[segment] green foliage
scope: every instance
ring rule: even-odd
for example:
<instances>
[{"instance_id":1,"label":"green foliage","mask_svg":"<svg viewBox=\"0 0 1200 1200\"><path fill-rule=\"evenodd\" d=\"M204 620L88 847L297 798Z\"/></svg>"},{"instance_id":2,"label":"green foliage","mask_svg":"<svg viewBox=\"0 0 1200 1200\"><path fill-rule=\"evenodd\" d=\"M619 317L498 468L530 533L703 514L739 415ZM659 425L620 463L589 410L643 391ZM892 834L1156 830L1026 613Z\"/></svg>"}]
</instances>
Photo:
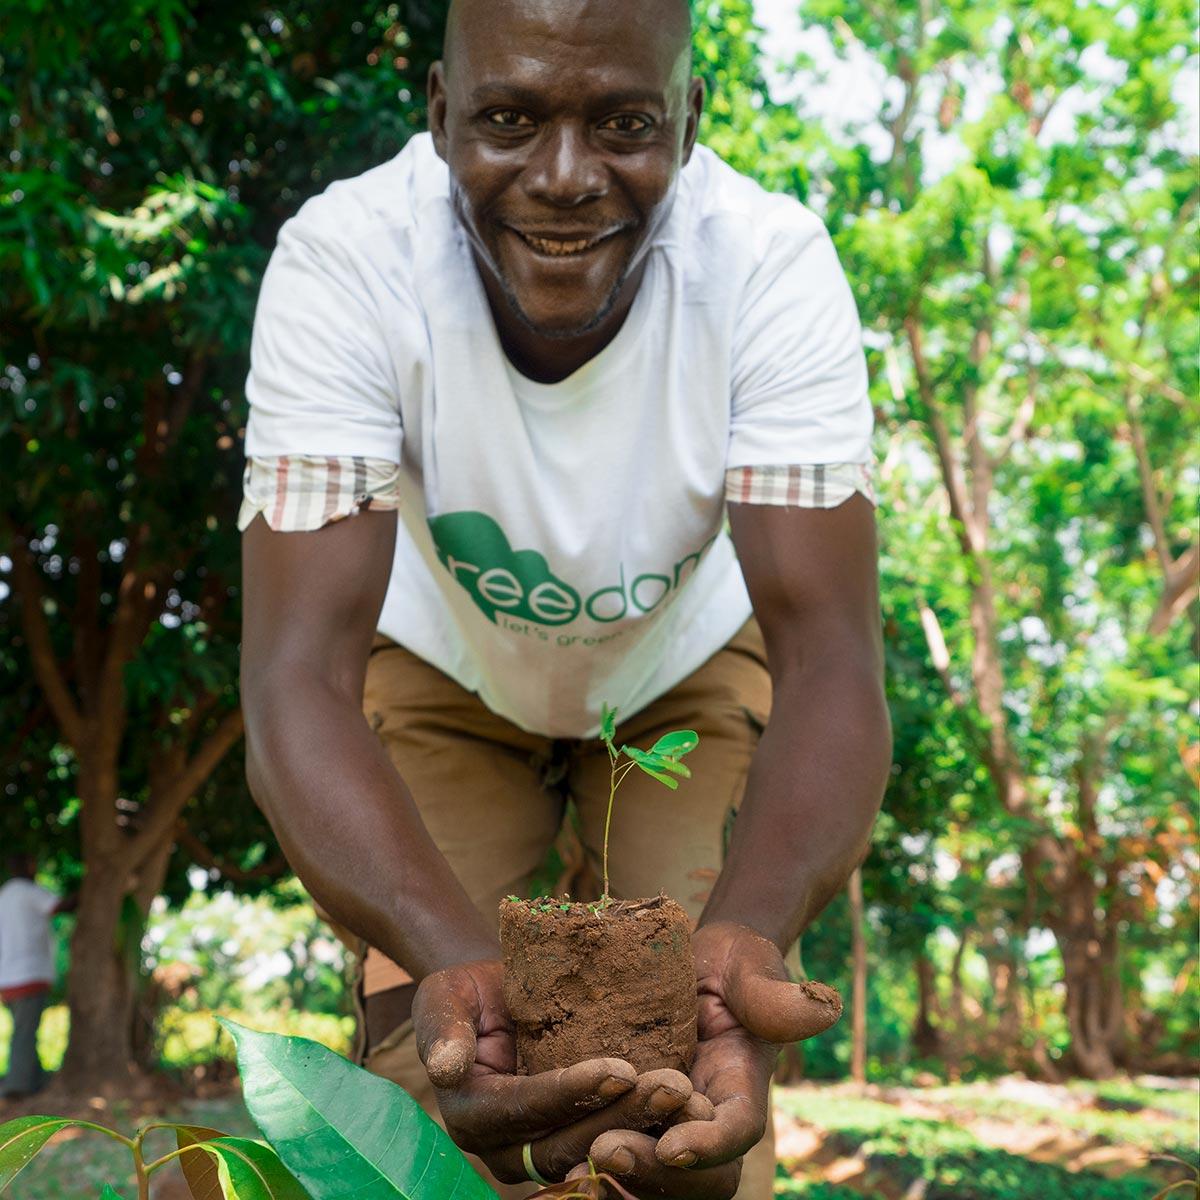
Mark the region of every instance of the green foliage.
<instances>
[{"instance_id":1,"label":"green foliage","mask_svg":"<svg viewBox=\"0 0 1200 1200\"><path fill-rule=\"evenodd\" d=\"M350 1189L377 1200L434 1197L440 1200L485 1200L496 1195L477 1175L454 1144L402 1088L369 1074L313 1041L260 1033L223 1021L236 1041L247 1107L272 1144L228 1135L204 1126L152 1122L128 1137L91 1123L36 1116L21 1118L0 1126L0 1187L6 1186L54 1134L70 1126L97 1131L126 1146L132 1154L139 1196L149 1195L149 1177L178 1158L194 1200L334 1200ZM146 1135L160 1131L176 1135L176 1149L148 1162L144 1150Z\"/></svg>"},{"instance_id":2,"label":"green foliage","mask_svg":"<svg viewBox=\"0 0 1200 1200\"><path fill-rule=\"evenodd\" d=\"M69 1120L35 1116L16 1119L0 1127L0 1187L6 1187L16 1175L38 1152L55 1133L71 1124Z\"/></svg>"},{"instance_id":3,"label":"green foliage","mask_svg":"<svg viewBox=\"0 0 1200 1200\"><path fill-rule=\"evenodd\" d=\"M1196 955L1181 930L1195 920L1194 737L1196 606L1187 600L1158 628L1168 578L1195 548L1195 289L1200 276L1195 160L1179 105L1195 18L1181 0L1105 5L954 0L941 6L812 0L800 13L809 30L882 84L878 114L857 126L807 104L817 77L811 60L797 64L794 105L767 93L751 0L696 0L695 64L710 93L701 137L741 171L806 201L830 227L862 311L879 433L882 589L895 754L892 785L864 877L874 961L869 1013L873 1056L894 1071L913 1069L914 962L933 962L941 1032L963 1036L962 1070L1025 1064L1037 1043L1056 1059L1069 1041L1059 993L1062 960L1038 932L1056 917L1062 890L1019 864L1047 837L1098 881L1094 909L1119 942L1131 1048L1195 1056L1195 1009L1176 994ZM438 50L445 0L321 7L295 2L216 12L188 0L138 0L102 16L72 1L6 6L0 105L9 117L9 152L0 177L0 479L0 726L0 842L38 849L49 873L70 888L79 878L87 770L35 672L21 605L41 613L69 692L86 706L122 609L140 630L123 668L116 836L136 834L177 751L193 752L236 701L238 479L249 331L258 279L279 227L310 194L392 155L423 122L423 73ZM174 857L163 888L182 905L192 860L211 870L212 886L269 892L284 868L271 833L245 793L238 756L229 756L186 805L193 837ZM983 712L972 668L981 644L973 600L984 577L992 582L994 645L1002 679L997 711ZM836 984L848 954L845 907L834 905L806 938L809 969ZM341 980L308 961L270 1002L336 1009ZM1002 724L1030 804L1020 815L1004 807L990 739ZM997 968L1012 965L1024 1006L1021 1032L1002 1047ZM944 464L982 501L978 542L965 552L963 514L951 514ZM949 974L960 944L966 992L984 1016L968 1029L949 1016ZM672 788L687 766L654 746L625 759ZM838 1074L848 1049L841 1029L808 1048L810 1068ZM13 562L26 547L36 569L32 594L20 595ZM225 968L219 945L199 955ZM200 990L221 991L213 969Z\"/></svg>"},{"instance_id":4,"label":"green foliage","mask_svg":"<svg viewBox=\"0 0 1200 1200\"><path fill-rule=\"evenodd\" d=\"M265 1035L223 1022L235 1038L247 1107L283 1160L316 1200L332 1199L352 1191L367 1198L437 1197L441 1200L480 1200L495 1195L469 1165L455 1145L404 1090L386 1080L366 1073L316 1043Z\"/></svg>"},{"instance_id":5,"label":"green foliage","mask_svg":"<svg viewBox=\"0 0 1200 1200\"><path fill-rule=\"evenodd\" d=\"M141 1127L130 1139L94 1123L29 1115L0 1126L0 1187L4 1187L31 1161L53 1135L70 1126L99 1132L127 1147L133 1158L139 1197L147 1196L149 1177L179 1156L185 1158L184 1171L196 1200L310 1200L268 1146L247 1139L226 1137L216 1130L154 1123ZM145 1135L158 1129L177 1133L177 1151L147 1162L144 1151ZM111 1185L105 1185L104 1196L116 1195ZM205 1160L203 1165L195 1166L187 1160L195 1158ZM193 1156L186 1151L201 1151Z\"/></svg>"}]
</instances>

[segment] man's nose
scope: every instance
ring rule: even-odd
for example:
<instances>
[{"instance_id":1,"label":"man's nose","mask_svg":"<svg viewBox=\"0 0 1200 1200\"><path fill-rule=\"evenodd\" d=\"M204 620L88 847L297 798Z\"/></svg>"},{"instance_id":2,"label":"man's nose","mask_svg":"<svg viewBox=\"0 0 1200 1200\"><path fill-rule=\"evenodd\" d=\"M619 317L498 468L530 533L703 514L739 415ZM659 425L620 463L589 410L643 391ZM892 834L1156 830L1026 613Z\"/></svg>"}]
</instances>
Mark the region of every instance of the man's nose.
<instances>
[{"instance_id":1,"label":"man's nose","mask_svg":"<svg viewBox=\"0 0 1200 1200\"><path fill-rule=\"evenodd\" d=\"M544 131L527 170L526 188L530 196L561 207L572 207L604 195L607 187L607 174L599 155L589 143L586 132L571 124L564 123Z\"/></svg>"}]
</instances>

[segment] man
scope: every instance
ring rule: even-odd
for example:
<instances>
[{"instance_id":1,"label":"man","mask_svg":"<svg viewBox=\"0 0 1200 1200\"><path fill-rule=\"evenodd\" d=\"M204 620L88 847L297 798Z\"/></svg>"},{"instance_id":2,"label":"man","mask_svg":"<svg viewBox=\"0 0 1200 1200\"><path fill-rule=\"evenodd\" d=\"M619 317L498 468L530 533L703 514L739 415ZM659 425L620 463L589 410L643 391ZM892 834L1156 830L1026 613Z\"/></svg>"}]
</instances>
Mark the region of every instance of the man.
<instances>
[{"instance_id":1,"label":"man","mask_svg":"<svg viewBox=\"0 0 1200 1200\"><path fill-rule=\"evenodd\" d=\"M248 728L248 776L296 871L325 911L368 943L368 1065L438 1107L452 1135L504 1183L562 1178L591 1159L640 1195L763 1200L772 1193L768 1087L778 1045L824 1029L837 1015L822 989L788 984L782 957L864 855L891 758L883 690L869 457L871 417L857 315L825 229L793 199L769 196L695 145L704 89L690 74L690 20L686 0L454 0L443 59L430 73L430 136L415 138L395 160L327 191L284 228L262 288L252 353L244 550L243 694ZM526 885L559 827L564 789L576 800L588 851L598 853L607 760L595 740L602 701L619 709L618 739L641 745L676 727L700 732L688 793L626 783L609 850L616 894L672 893L695 916L700 1043L690 1078L603 1059L544 1076L518 1077L501 986L496 901Z\"/></svg>"},{"instance_id":2,"label":"man","mask_svg":"<svg viewBox=\"0 0 1200 1200\"><path fill-rule=\"evenodd\" d=\"M13 1021L6 1074L0 1081L0 1099L20 1099L43 1090L48 1079L37 1050L37 1034L54 979L54 961L50 919L55 913L73 910L74 898L60 899L55 893L35 883L36 861L29 855L14 855L6 862L10 878L0 889L0 999L9 1010Z\"/></svg>"}]
</instances>

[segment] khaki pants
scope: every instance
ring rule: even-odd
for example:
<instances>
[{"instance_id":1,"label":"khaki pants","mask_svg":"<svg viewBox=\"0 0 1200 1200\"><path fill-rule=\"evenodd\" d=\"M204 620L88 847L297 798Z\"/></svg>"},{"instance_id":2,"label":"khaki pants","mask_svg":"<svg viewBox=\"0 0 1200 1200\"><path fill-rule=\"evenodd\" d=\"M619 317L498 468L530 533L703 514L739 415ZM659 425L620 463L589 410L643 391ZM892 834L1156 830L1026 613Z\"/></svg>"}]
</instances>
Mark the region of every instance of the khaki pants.
<instances>
[{"instance_id":1,"label":"khaki pants","mask_svg":"<svg viewBox=\"0 0 1200 1200\"><path fill-rule=\"evenodd\" d=\"M363 710L412 793L431 836L482 913L495 925L500 901L509 894L523 895L561 830L567 795L574 801L583 849L599 880L610 763L600 741L563 741L527 733L495 715L475 696L402 647L381 638L369 662ZM617 726L617 742L648 748L660 735L683 727L699 732L700 744L686 759L695 776L673 792L637 770L630 773L616 797L609 840L610 891L619 898L669 893L696 919L722 863L732 821L742 797L749 764L770 710L771 689L760 630L752 620L719 652L670 692ZM405 1087L435 1119L438 1115L432 1089L417 1055L409 1021L366 1052L365 1067ZM766 1137L746 1158L737 1200L768 1200L773 1195L774 1149L770 1120ZM368 955L367 987L391 986L407 977L373 950ZM524 1197L535 1188L502 1186L476 1161L477 1168L504 1197Z\"/></svg>"}]
</instances>

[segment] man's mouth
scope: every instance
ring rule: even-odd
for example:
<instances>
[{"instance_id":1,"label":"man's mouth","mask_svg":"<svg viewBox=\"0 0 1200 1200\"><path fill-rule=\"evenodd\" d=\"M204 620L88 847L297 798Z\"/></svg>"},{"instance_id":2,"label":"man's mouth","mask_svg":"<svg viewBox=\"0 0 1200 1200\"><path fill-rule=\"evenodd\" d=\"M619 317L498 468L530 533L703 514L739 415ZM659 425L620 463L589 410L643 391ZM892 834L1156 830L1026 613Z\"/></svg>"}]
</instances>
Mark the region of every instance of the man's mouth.
<instances>
[{"instance_id":1,"label":"man's mouth","mask_svg":"<svg viewBox=\"0 0 1200 1200\"><path fill-rule=\"evenodd\" d=\"M584 253L596 247L613 235L617 230L607 230L597 234L575 234L555 236L537 235L514 229L518 237L538 253L554 257L565 257Z\"/></svg>"}]
</instances>

